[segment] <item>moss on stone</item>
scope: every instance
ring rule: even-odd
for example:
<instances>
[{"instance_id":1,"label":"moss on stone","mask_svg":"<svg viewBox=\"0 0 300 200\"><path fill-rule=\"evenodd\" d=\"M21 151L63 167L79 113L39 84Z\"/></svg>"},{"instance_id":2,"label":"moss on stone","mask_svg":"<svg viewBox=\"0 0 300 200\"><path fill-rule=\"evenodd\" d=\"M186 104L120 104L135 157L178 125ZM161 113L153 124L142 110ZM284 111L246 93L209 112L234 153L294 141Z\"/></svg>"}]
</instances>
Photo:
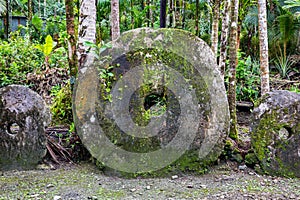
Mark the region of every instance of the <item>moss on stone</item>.
<instances>
[{"instance_id":1,"label":"moss on stone","mask_svg":"<svg viewBox=\"0 0 300 200\"><path fill-rule=\"evenodd\" d=\"M253 167L257 164L259 163L259 159L258 161L256 154L255 156L255 153L248 153L245 157L245 164L249 166Z\"/></svg>"},{"instance_id":2,"label":"moss on stone","mask_svg":"<svg viewBox=\"0 0 300 200\"><path fill-rule=\"evenodd\" d=\"M298 144L297 140L299 139L299 122L297 122L298 116L297 110L292 105L296 102L291 95L280 91L273 94L274 95L269 94L265 96L259 101L261 104L260 109L264 111L263 114L258 108L254 112L255 119L253 122L251 134L252 146L257 157L260 162L264 172L273 175L292 177L296 176L296 175L299 170L300 162L293 156L295 149ZM248 162L252 163L254 161L249 154ZM286 105L280 105L280 97L282 101L286 101ZM291 97L291 102L286 100Z\"/></svg>"}]
</instances>

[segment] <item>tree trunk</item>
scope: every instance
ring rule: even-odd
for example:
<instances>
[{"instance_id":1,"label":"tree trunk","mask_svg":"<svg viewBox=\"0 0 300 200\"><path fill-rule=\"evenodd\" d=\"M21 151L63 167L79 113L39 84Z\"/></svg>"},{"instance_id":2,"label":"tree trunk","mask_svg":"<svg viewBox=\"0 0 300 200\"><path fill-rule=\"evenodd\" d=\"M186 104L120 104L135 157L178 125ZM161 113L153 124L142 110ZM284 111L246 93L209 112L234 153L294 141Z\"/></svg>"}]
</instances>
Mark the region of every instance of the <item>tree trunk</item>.
<instances>
[{"instance_id":1,"label":"tree trunk","mask_svg":"<svg viewBox=\"0 0 300 200\"><path fill-rule=\"evenodd\" d=\"M78 49L79 69L83 66L83 65L86 60L87 55L88 53L87 51L89 47L85 46L84 42L88 41L94 43L95 43L96 37L96 7L95 0L82 0L80 3L79 25L78 31Z\"/></svg>"},{"instance_id":2,"label":"tree trunk","mask_svg":"<svg viewBox=\"0 0 300 200\"><path fill-rule=\"evenodd\" d=\"M195 23L195 32L196 36L199 36L199 0L196 0L196 8Z\"/></svg>"},{"instance_id":3,"label":"tree trunk","mask_svg":"<svg viewBox=\"0 0 300 200\"><path fill-rule=\"evenodd\" d=\"M9 14L10 10L10 1L8 0L6 0L6 9L5 20L5 24L4 22L5 26L5 36L7 40L9 38L10 26L9 16L10 12Z\"/></svg>"},{"instance_id":4,"label":"tree trunk","mask_svg":"<svg viewBox=\"0 0 300 200\"><path fill-rule=\"evenodd\" d=\"M152 29L154 26L154 22L153 11L151 7L153 3L152 0L150 0L150 4L149 13L151 25Z\"/></svg>"},{"instance_id":5,"label":"tree trunk","mask_svg":"<svg viewBox=\"0 0 300 200\"><path fill-rule=\"evenodd\" d=\"M230 125L230 133L229 135L231 138L236 140L238 137L237 126L236 105L236 77L237 55L237 30L238 16L239 0L232 0L231 9L231 23L230 32L229 63L230 67L229 72L229 83L228 96L230 115L231 122Z\"/></svg>"},{"instance_id":6,"label":"tree trunk","mask_svg":"<svg viewBox=\"0 0 300 200\"><path fill-rule=\"evenodd\" d=\"M76 76L77 76L78 64L78 60L76 52L76 45L77 41L76 40L75 28L74 19L75 21L74 13L74 9L73 9L75 6L74 0L65 0L66 21L67 32L68 36L68 59L70 75L71 76L71 80L75 80ZM74 82L75 81L71 81L71 88L73 91Z\"/></svg>"},{"instance_id":7,"label":"tree trunk","mask_svg":"<svg viewBox=\"0 0 300 200\"><path fill-rule=\"evenodd\" d=\"M166 26L166 8L167 0L160 0L160 28L165 28Z\"/></svg>"},{"instance_id":8,"label":"tree trunk","mask_svg":"<svg viewBox=\"0 0 300 200\"><path fill-rule=\"evenodd\" d=\"M213 19L212 26L211 43L211 47L217 59L218 47L218 38L219 24L220 6L220 0L216 0L214 1L213 12Z\"/></svg>"},{"instance_id":9,"label":"tree trunk","mask_svg":"<svg viewBox=\"0 0 300 200\"><path fill-rule=\"evenodd\" d=\"M151 4L150 0L146 0L147 6L149 6L149 10L148 8L146 15L147 23L147 27L150 27L150 21L151 21L150 17L151 7L150 9Z\"/></svg>"},{"instance_id":10,"label":"tree trunk","mask_svg":"<svg viewBox=\"0 0 300 200\"><path fill-rule=\"evenodd\" d=\"M176 9L176 0L173 0L172 3L172 9L173 7L172 11L172 15L173 19L172 18L173 24L172 28L173 27L174 29L176 26L176 22L177 24L176 19L176 11L175 13Z\"/></svg>"},{"instance_id":11,"label":"tree trunk","mask_svg":"<svg viewBox=\"0 0 300 200\"><path fill-rule=\"evenodd\" d=\"M266 11L267 13L266 4L266 0L258 0L258 18L259 34L260 54L260 61L261 81L261 95L265 94L270 90L269 85L269 70L268 51L268 44L267 25L267 18Z\"/></svg>"},{"instance_id":12,"label":"tree trunk","mask_svg":"<svg viewBox=\"0 0 300 200\"><path fill-rule=\"evenodd\" d=\"M134 14L133 9L134 3L133 5L133 0L130 0L130 8L131 22L131 29L134 29Z\"/></svg>"},{"instance_id":13,"label":"tree trunk","mask_svg":"<svg viewBox=\"0 0 300 200\"><path fill-rule=\"evenodd\" d=\"M32 19L33 13L32 2L33 4L32 0L28 0L27 4L28 8L28 27L29 33L31 32L32 24ZM32 36L30 36L29 38L30 42L32 40Z\"/></svg>"},{"instance_id":14,"label":"tree trunk","mask_svg":"<svg viewBox=\"0 0 300 200\"><path fill-rule=\"evenodd\" d=\"M222 28L220 42L220 51L219 62L219 66L222 76L223 74L223 79L224 77L226 64L227 54L228 36L229 30L230 14L231 0L225 0L224 4L224 8L222 14Z\"/></svg>"},{"instance_id":15,"label":"tree trunk","mask_svg":"<svg viewBox=\"0 0 300 200\"><path fill-rule=\"evenodd\" d=\"M46 19L47 15L46 11L47 5L47 4L46 0L44 0L44 16Z\"/></svg>"},{"instance_id":16,"label":"tree trunk","mask_svg":"<svg viewBox=\"0 0 300 200\"><path fill-rule=\"evenodd\" d=\"M185 14L186 6L185 8L186 4L184 0L182 0L182 6L181 4L179 9L183 8L182 9L182 20L179 21L181 21L182 29L186 28L185 27Z\"/></svg>"},{"instance_id":17,"label":"tree trunk","mask_svg":"<svg viewBox=\"0 0 300 200\"><path fill-rule=\"evenodd\" d=\"M38 9L39 17L41 17L41 4L40 0L38 0Z\"/></svg>"},{"instance_id":18,"label":"tree trunk","mask_svg":"<svg viewBox=\"0 0 300 200\"><path fill-rule=\"evenodd\" d=\"M31 22L33 14L32 4L32 0L28 0L27 4L28 2L27 6L28 4L28 21Z\"/></svg>"},{"instance_id":19,"label":"tree trunk","mask_svg":"<svg viewBox=\"0 0 300 200\"><path fill-rule=\"evenodd\" d=\"M173 1L175 0L169 0L169 15L168 13L169 17L169 27L172 27L173 25L173 8L174 10L173 5Z\"/></svg>"},{"instance_id":20,"label":"tree trunk","mask_svg":"<svg viewBox=\"0 0 300 200\"><path fill-rule=\"evenodd\" d=\"M115 41L120 35L119 17L119 0L111 0L111 29L112 37L112 41Z\"/></svg>"}]
</instances>

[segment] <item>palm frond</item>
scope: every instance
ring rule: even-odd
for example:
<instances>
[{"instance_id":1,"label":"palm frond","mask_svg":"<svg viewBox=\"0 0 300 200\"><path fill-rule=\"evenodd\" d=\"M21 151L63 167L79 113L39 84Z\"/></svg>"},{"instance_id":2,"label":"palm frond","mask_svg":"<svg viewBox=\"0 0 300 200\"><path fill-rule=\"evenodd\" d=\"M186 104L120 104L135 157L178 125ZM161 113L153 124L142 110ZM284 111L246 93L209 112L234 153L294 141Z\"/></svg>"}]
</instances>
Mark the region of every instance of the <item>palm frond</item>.
<instances>
[{"instance_id":1,"label":"palm frond","mask_svg":"<svg viewBox=\"0 0 300 200\"><path fill-rule=\"evenodd\" d=\"M6 1L4 0L0 0L0 13L2 13L6 11Z\"/></svg>"},{"instance_id":2,"label":"palm frond","mask_svg":"<svg viewBox=\"0 0 300 200\"><path fill-rule=\"evenodd\" d=\"M294 35L296 30L294 16L290 13L286 13L286 14L278 16L277 19L279 23L279 30L280 28L281 37L283 41L287 41L291 39Z\"/></svg>"}]
</instances>

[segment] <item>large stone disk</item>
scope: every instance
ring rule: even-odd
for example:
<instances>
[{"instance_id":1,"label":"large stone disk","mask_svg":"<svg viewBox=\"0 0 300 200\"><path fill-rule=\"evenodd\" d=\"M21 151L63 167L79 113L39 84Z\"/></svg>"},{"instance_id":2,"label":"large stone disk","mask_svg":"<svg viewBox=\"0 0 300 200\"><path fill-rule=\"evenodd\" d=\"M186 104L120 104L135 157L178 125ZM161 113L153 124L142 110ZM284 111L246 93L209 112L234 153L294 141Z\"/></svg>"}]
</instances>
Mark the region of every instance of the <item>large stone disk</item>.
<instances>
[{"instance_id":1,"label":"large stone disk","mask_svg":"<svg viewBox=\"0 0 300 200\"><path fill-rule=\"evenodd\" d=\"M83 142L94 157L107 166L117 170L132 173L153 171L169 166L172 162L181 170L198 168L216 161L223 148L225 139L228 133L229 121L228 106L225 88L213 54L208 45L196 36L184 31L173 29L163 29L155 30L145 28L124 32L119 39L113 43L113 47L102 51L100 55L89 54L83 68L79 71L79 75L74 96L73 109L77 130Z\"/></svg>"},{"instance_id":2,"label":"large stone disk","mask_svg":"<svg viewBox=\"0 0 300 200\"><path fill-rule=\"evenodd\" d=\"M0 169L4 170L19 169L30 169L35 167L38 163L46 155L46 144L45 127L51 122L50 111L43 99L38 94L26 87L18 85L11 85L0 89Z\"/></svg>"},{"instance_id":3,"label":"large stone disk","mask_svg":"<svg viewBox=\"0 0 300 200\"><path fill-rule=\"evenodd\" d=\"M300 177L300 95L293 92L281 90L282 91L274 91L270 92L261 98L259 106L254 109L252 118L251 133L251 142L256 155L261 163L263 170L271 175L290 176L295 176Z\"/></svg>"}]
</instances>

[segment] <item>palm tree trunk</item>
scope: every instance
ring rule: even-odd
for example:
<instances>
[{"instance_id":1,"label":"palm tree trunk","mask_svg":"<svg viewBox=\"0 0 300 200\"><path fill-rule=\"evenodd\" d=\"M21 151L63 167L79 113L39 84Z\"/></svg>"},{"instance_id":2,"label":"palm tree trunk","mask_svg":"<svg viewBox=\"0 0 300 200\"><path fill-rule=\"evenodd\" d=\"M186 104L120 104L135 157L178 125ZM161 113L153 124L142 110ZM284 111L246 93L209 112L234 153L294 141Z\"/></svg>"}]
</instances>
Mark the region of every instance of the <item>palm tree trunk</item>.
<instances>
[{"instance_id":1,"label":"palm tree trunk","mask_svg":"<svg viewBox=\"0 0 300 200\"><path fill-rule=\"evenodd\" d=\"M76 52L76 45L77 41L76 40L75 28L74 19L75 21L74 13L74 9L75 5L74 0L65 0L66 21L67 32L68 36L68 58L69 68L71 79L75 79L77 75L78 65L78 60ZM74 81L71 81L71 89L73 89Z\"/></svg>"},{"instance_id":2,"label":"palm tree trunk","mask_svg":"<svg viewBox=\"0 0 300 200\"><path fill-rule=\"evenodd\" d=\"M79 69L83 66L83 65L86 60L88 47L84 45L84 42L88 41L94 43L95 43L96 39L96 7L95 0L82 0L80 3L79 25L78 31L78 49Z\"/></svg>"},{"instance_id":3,"label":"palm tree trunk","mask_svg":"<svg viewBox=\"0 0 300 200\"><path fill-rule=\"evenodd\" d=\"M268 51L268 44L267 25L267 18L266 11L267 13L266 4L266 0L258 0L258 18L259 34L260 54L260 61L261 81L261 95L265 94L270 90L269 85L269 70Z\"/></svg>"},{"instance_id":4,"label":"palm tree trunk","mask_svg":"<svg viewBox=\"0 0 300 200\"><path fill-rule=\"evenodd\" d=\"M229 72L229 81L228 98L230 114L231 121L230 126L230 132L229 136L233 139L237 139L238 137L237 126L236 105L236 68L238 63L237 62L237 28L238 18L239 0L232 0L231 9L231 18L230 37L229 58L229 63L230 67Z\"/></svg>"},{"instance_id":5,"label":"palm tree trunk","mask_svg":"<svg viewBox=\"0 0 300 200\"><path fill-rule=\"evenodd\" d=\"M167 9L166 5L167 7L166 3L167 5L167 0L160 0L160 28L165 28L166 26L166 7Z\"/></svg>"},{"instance_id":6,"label":"palm tree trunk","mask_svg":"<svg viewBox=\"0 0 300 200\"><path fill-rule=\"evenodd\" d=\"M119 0L111 0L111 29L112 37L112 41L114 41L120 36L119 15Z\"/></svg>"},{"instance_id":7,"label":"palm tree trunk","mask_svg":"<svg viewBox=\"0 0 300 200\"><path fill-rule=\"evenodd\" d=\"M224 4L224 8L222 14L222 28L220 42L220 50L219 63L219 67L222 75L223 75L224 77L226 64L227 54L228 35L229 31L230 13L231 4L231 0L225 0Z\"/></svg>"},{"instance_id":8,"label":"palm tree trunk","mask_svg":"<svg viewBox=\"0 0 300 200\"><path fill-rule=\"evenodd\" d=\"M218 47L218 38L219 24L220 6L220 0L216 0L214 1L213 12L213 19L212 26L211 43L211 48L214 53L217 59Z\"/></svg>"}]
</instances>

